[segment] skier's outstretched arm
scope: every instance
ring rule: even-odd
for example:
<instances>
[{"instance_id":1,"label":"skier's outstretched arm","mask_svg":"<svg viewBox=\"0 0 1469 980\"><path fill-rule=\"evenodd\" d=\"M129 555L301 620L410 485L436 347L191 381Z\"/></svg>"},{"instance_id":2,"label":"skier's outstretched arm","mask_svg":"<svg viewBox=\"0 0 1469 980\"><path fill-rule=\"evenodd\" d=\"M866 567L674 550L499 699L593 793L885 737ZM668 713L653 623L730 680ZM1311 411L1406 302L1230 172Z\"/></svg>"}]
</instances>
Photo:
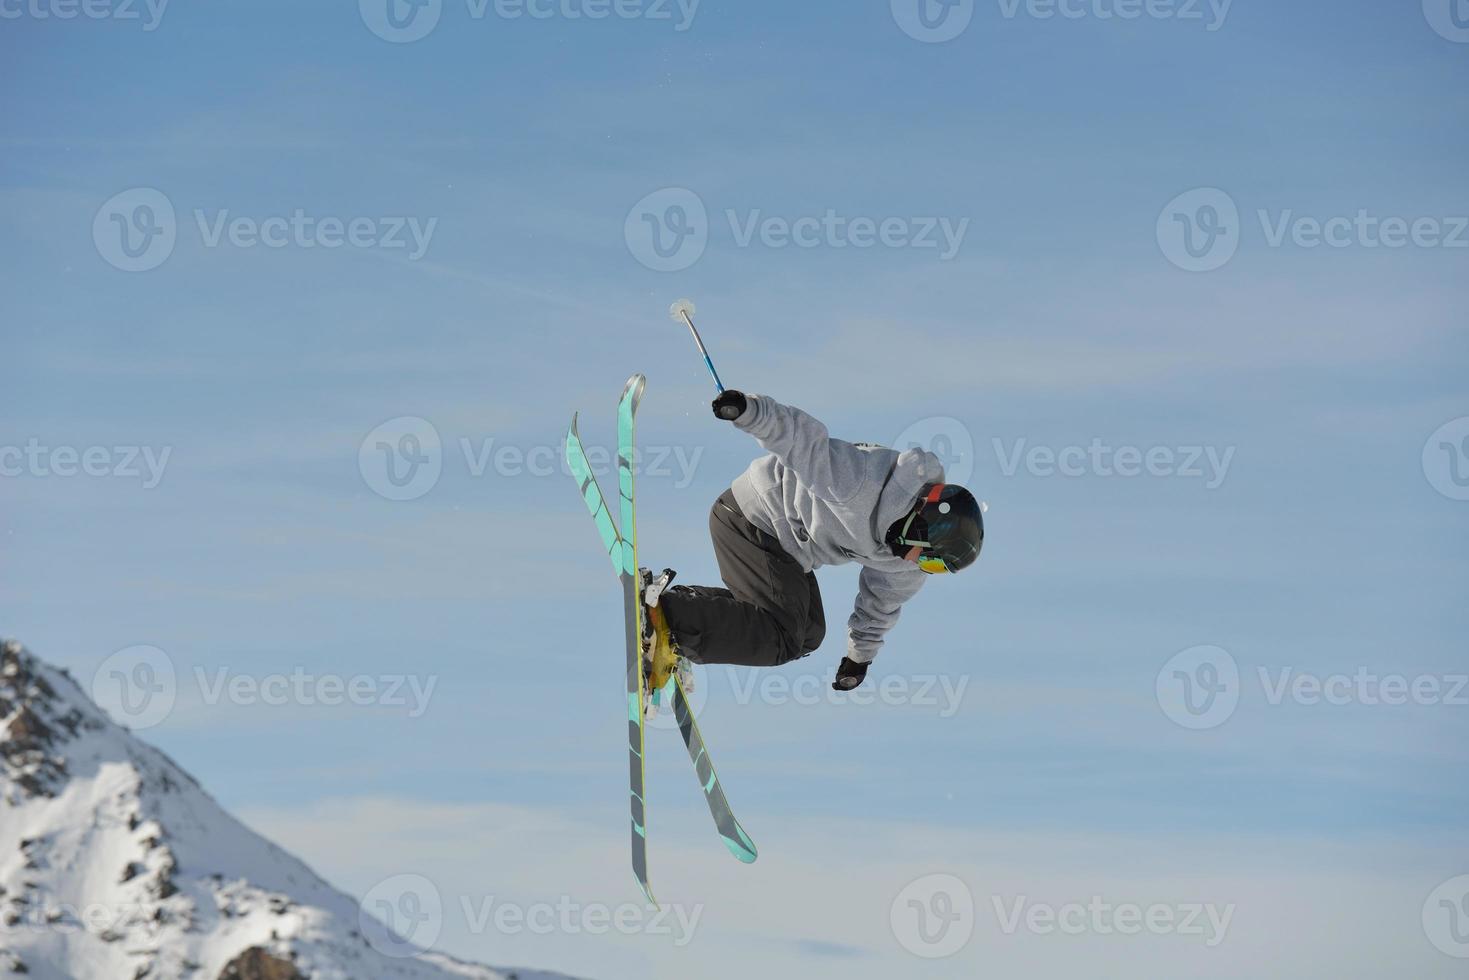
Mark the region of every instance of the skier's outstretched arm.
<instances>
[{"instance_id":1,"label":"skier's outstretched arm","mask_svg":"<svg viewBox=\"0 0 1469 980\"><path fill-rule=\"evenodd\" d=\"M733 422L739 428L755 437L761 446L791 468L806 485L819 493L833 486L831 446L827 427L820 421L797 408L780 403L770 397L727 390L713 402L716 417Z\"/></svg>"},{"instance_id":2,"label":"skier's outstretched arm","mask_svg":"<svg viewBox=\"0 0 1469 980\"><path fill-rule=\"evenodd\" d=\"M912 572L888 572L864 567L859 577L859 591L853 612L848 622L848 651L838 675L839 689L849 689L860 684L867 667L876 656L884 641L885 636L898 621L903 604L921 589L927 576L915 567ZM849 677L855 675L856 683L842 684L843 672Z\"/></svg>"}]
</instances>

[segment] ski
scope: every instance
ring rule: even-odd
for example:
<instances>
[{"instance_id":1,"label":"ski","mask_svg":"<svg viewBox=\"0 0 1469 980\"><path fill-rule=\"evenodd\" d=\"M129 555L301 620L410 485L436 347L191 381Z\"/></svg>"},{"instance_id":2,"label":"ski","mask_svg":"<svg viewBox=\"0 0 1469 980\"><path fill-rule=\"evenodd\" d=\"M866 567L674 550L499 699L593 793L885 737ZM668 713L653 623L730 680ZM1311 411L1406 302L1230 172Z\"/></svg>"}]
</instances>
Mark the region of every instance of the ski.
<instances>
[{"instance_id":1,"label":"ski","mask_svg":"<svg viewBox=\"0 0 1469 980\"><path fill-rule=\"evenodd\" d=\"M566 437L565 458L624 591L627 662L626 690L628 718L632 863L638 882L648 900L656 905L648 882L644 790L645 705L646 697L641 646L643 600L639 593L636 535L635 488L633 472L636 412L647 382L640 373L630 378L619 401L618 424L619 497L622 531L614 521L579 436L578 415L574 415ZM731 854L747 864L757 859L756 847L734 816L716 774L681 683L676 677L672 680L675 717L717 829Z\"/></svg>"},{"instance_id":2,"label":"ski","mask_svg":"<svg viewBox=\"0 0 1469 980\"><path fill-rule=\"evenodd\" d=\"M625 609L626 687L628 714L632 861L634 873L648 901L658 905L649 887L646 846L644 673L641 647L642 625L642 606L639 594L636 536L633 460L635 441L635 417L647 381L642 374L635 374L629 379L619 400L618 413L618 461L623 565L619 573L623 588Z\"/></svg>"},{"instance_id":3,"label":"ski","mask_svg":"<svg viewBox=\"0 0 1469 980\"><path fill-rule=\"evenodd\" d=\"M578 432L578 415L574 415L568 433L565 451L566 460L573 476L578 482L586 505L595 522L613 566L614 574L621 575L623 567L622 540L608 510L599 485L588 461Z\"/></svg>"},{"instance_id":4,"label":"ski","mask_svg":"<svg viewBox=\"0 0 1469 980\"><path fill-rule=\"evenodd\" d=\"M585 504L597 527L604 547L623 586L626 617L626 690L629 740L629 766L632 866L640 886L648 900L657 905L648 883L646 844L646 820L644 802L644 754L643 675L638 614L636 558L631 543L623 538L612 518L579 436L578 416L574 415L566 437L565 457L572 476L578 483ZM638 375L629 380L619 407L619 468L624 526L632 526L628 518L633 506L630 472L622 472L621 434L625 417L629 443L632 435L632 421L642 389L642 377Z\"/></svg>"},{"instance_id":5,"label":"ski","mask_svg":"<svg viewBox=\"0 0 1469 980\"><path fill-rule=\"evenodd\" d=\"M716 828L729 851L742 863L753 863L758 855L756 846L736 819L724 793L689 704L681 681L676 674L672 680L675 718L693 764Z\"/></svg>"}]
</instances>

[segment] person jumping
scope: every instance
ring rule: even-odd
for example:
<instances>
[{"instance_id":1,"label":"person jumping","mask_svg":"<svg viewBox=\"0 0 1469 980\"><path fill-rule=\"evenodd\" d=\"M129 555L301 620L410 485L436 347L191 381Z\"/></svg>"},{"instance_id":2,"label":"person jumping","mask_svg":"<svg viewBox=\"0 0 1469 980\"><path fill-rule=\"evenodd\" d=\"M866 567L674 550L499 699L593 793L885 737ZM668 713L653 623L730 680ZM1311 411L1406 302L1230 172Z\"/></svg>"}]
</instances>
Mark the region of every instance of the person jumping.
<instances>
[{"instance_id":1,"label":"person jumping","mask_svg":"<svg viewBox=\"0 0 1469 980\"><path fill-rule=\"evenodd\" d=\"M726 389L711 403L715 416L752 435L769 454L757 459L712 505L709 529L724 587L670 586L671 571L658 578L641 571L647 623L652 626L649 689L659 690L683 657L694 663L776 667L817 650L826 632L825 616L814 568L856 561L862 565L855 607L848 621L847 651L837 670L833 689L847 692L859 686L907 600L917 593L931 574L960 572L976 561L983 543L982 508L965 487L945 483L942 464L934 454L916 447L903 451L831 438L825 425L805 412L765 396Z\"/></svg>"}]
</instances>

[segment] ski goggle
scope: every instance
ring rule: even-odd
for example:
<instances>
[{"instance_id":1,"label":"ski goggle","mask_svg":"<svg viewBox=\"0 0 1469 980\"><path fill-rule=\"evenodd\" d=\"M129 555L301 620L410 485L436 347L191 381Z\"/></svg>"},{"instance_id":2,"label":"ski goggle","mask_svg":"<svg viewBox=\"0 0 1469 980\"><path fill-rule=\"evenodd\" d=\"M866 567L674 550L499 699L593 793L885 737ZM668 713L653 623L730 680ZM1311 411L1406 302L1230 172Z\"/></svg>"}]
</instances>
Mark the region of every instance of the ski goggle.
<instances>
[{"instance_id":1,"label":"ski goggle","mask_svg":"<svg viewBox=\"0 0 1469 980\"><path fill-rule=\"evenodd\" d=\"M944 488L944 484L935 484L920 502L906 520L899 534L898 539L900 543L911 547L916 546L922 549L917 559L917 565L924 572L930 574L945 574L951 571L945 559L929 550L933 547L932 542L925 540L913 540L908 538L910 529L927 504L937 503L940 499Z\"/></svg>"},{"instance_id":2,"label":"ski goggle","mask_svg":"<svg viewBox=\"0 0 1469 980\"><path fill-rule=\"evenodd\" d=\"M944 559L936 557L932 557L920 554L917 563L920 569L924 572L930 574L942 574L949 573L950 569Z\"/></svg>"}]
</instances>

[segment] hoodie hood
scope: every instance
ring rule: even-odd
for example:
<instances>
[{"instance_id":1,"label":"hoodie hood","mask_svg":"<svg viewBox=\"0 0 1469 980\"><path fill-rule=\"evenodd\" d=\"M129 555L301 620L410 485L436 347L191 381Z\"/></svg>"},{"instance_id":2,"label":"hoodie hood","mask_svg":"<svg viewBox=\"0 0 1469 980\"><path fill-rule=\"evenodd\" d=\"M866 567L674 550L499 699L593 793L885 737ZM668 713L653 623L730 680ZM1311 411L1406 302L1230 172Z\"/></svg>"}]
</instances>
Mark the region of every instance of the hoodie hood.
<instances>
[{"instance_id":1,"label":"hoodie hood","mask_svg":"<svg viewBox=\"0 0 1469 980\"><path fill-rule=\"evenodd\" d=\"M914 448L900 452L889 477L880 494L874 513L873 536L879 541L884 541L888 527L913 510L924 487L932 484L945 482L944 469L938 457L930 451Z\"/></svg>"}]
</instances>

